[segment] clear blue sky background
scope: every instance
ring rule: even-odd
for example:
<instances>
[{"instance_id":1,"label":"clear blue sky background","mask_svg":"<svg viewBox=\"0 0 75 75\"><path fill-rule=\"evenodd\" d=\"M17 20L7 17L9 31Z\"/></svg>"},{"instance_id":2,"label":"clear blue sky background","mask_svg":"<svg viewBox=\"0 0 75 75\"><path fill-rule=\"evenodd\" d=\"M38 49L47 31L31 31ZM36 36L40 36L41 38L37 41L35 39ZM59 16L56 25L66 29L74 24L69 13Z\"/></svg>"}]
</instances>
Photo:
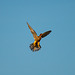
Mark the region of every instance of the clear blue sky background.
<instances>
[{"instance_id":1,"label":"clear blue sky background","mask_svg":"<svg viewBox=\"0 0 75 75\"><path fill-rule=\"evenodd\" d=\"M75 75L75 0L0 0L0 75ZM46 37L41 40L41 44L42 48L37 52L32 52L29 47L30 44L33 43L34 40L32 35L29 30L27 25L26 22L28 22L37 33L39 36L39 34L48 30L52 30L52 33Z\"/></svg>"}]
</instances>

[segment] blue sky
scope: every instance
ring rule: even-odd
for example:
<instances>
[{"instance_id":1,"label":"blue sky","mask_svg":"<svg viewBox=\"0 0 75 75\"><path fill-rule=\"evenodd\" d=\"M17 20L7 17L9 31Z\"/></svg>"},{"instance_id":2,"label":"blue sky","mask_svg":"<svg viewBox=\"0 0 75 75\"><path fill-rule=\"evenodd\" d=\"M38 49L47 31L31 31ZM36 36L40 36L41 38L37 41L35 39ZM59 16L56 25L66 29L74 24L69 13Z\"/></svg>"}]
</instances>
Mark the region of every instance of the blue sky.
<instances>
[{"instance_id":1,"label":"blue sky","mask_svg":"<svg viewBox=\"0 0 75 75\"><path fill-rule=\"evenodd\" d=\"M75 75L75 1L73 0L0 0L0 75ZM46 37L41 40L41 44L42 48L37 52L33 52L30 50L29 45L34 42L33 36L32 35L29 30L27 25L26 22L28 22L31 26L37 33L38 35L48 30L52 30L52 33Z\"/></svg>"}]
</instances>

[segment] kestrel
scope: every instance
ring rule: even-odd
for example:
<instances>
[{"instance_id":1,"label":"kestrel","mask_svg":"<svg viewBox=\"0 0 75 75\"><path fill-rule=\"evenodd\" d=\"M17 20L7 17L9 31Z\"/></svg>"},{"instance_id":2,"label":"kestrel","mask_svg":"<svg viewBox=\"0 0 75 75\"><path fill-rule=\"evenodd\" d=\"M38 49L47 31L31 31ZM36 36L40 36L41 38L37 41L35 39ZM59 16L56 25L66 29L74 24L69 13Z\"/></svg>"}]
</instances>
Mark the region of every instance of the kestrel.
<instances>
[{"instance_id":1,"label":"kestrel","mask_svg":"<svg viewBox=\"0 0 75 75\"><path fill-rule=\"evenodd\" d=\"M40 40L46 36L50 33L51 33L51 30L45 32L40 34L38 37L37 34L33 29L28 23L27 21L27 24L30 30L33 35L35 41L33 42L35 43L30 44L30 49L33 51L37 51L41 48L40 44Z\"/></svg>"}]
</instances>

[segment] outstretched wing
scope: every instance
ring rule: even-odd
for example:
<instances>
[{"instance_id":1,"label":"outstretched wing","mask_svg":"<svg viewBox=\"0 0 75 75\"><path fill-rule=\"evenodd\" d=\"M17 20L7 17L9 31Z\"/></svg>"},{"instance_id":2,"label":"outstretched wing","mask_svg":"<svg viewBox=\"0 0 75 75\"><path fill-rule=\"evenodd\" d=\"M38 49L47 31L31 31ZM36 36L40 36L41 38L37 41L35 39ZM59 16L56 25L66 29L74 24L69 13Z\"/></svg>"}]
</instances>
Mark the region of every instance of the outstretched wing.
<instances>
[{"instance_id":1,"label":"outstretched wing","mask_svg":"<svg viewBox=\"0 0 75 75\"><path fill-rule=\"evenodd\" d=\"M49 34L50 32L51 34L51 30L44 32L41 37L43 38Z\"/></svg>"},{"instance_id":2,"label":"outstretched wing","mask_svg":"<svg viewBox=\"0 0 75 75\"><path fill-rule=\"evenodd\" d=\"M27 21L27 24L30 30L33 35L34 39L36 39L38 37L37 34L28 23Z\"/></svg>"}]
</instances>

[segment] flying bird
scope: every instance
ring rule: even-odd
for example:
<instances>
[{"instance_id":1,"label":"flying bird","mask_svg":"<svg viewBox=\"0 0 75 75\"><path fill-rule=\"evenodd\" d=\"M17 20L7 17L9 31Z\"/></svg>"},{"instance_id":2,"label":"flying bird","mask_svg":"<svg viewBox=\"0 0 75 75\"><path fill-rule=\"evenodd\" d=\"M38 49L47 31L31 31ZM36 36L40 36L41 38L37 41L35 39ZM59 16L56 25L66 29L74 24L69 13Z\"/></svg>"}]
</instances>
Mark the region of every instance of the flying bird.
<instances>
[{"instance_id":1,"label":"flying bird","mask_svg":"<svg viewBox=\"0 0 75 75\"><path fill-rule=\"evenodd\" d=\"M40 45L40 40L46 36L50 33L51 33L51 30L45 32L40 34L38 37L37 34L33 29L28 23L27 21L27 24L30 30L33 35L35 41L31 44L30 43L30 48L32 51L36 51L40 50L41 46Z\"/></svg>"}]
</instances>

